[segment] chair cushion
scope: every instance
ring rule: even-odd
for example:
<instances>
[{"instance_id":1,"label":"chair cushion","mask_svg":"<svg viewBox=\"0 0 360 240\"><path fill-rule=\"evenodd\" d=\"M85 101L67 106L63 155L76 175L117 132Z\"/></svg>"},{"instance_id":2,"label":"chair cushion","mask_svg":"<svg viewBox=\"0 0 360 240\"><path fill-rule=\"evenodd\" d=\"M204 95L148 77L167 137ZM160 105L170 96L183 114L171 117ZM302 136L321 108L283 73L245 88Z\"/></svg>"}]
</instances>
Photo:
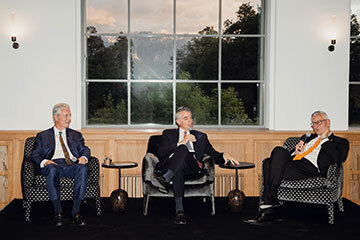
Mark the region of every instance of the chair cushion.
<instances>
[{"instance_id":1,"label":"chair cushion","mask_svg":"<svg viewBox=\"0 0 360 240\"><path fill-rule=\"evenodd\" d=\"M322 188L327 186L327 179L323 177L314 177L312 178L305 179L299 180L287 180L283 179L281 182L280 187L287 188L298 188L296 189L305 188Z\"/></svg>"}]
</instances>

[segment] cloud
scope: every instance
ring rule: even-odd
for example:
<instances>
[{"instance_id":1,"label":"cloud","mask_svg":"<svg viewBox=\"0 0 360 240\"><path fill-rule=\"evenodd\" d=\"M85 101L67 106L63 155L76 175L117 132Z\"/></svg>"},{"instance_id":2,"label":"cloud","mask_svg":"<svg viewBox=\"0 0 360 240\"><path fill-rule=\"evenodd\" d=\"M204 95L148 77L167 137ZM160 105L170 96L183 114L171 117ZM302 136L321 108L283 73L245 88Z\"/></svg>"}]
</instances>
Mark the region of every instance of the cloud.
<instances>
[{"instance_id":1,"label":"cloud","mask_svg":"<svg viewBox=\"0 0 360 240\"><path fill-rule=\"evenodd\" d=\"M87 9L87 17L88 25L94 25L92 26L102 25L106 25L112 27L116 27L116 18L112 16L109 12L105 10L97 9L91 6L88 6Z\"/></svg>"}]
</instances>

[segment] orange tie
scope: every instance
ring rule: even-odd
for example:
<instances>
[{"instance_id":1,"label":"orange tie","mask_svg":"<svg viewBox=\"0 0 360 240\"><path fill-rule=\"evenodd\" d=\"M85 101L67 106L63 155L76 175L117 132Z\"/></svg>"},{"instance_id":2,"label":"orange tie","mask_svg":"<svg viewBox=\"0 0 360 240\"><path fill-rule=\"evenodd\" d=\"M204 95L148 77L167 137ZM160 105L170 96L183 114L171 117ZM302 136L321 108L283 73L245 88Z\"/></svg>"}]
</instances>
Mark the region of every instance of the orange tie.
<instances>
[{"instance_id":1,"label":"orange tie","mask_svg":"<svg viewBox=\"0 0 360 240\"><path fill-rule=\"evenodd\" d=\"M313 146L311 146L308 150L303 153L295 155L296 156L292 159L295 160L299 160L304 157L310 153L320 144L321 140L320 136Z\"/></svg>"}]
</instances>

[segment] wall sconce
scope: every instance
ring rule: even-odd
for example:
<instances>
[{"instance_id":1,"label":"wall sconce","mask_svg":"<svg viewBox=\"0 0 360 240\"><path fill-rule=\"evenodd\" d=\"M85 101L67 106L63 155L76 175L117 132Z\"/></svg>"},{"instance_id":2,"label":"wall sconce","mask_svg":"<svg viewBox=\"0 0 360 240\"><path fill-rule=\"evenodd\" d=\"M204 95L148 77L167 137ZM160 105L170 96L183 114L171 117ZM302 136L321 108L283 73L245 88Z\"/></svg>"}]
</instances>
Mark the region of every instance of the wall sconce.
<instances>
[{"instance_id":1,"label":"wall sconce","mask_svg":"<svg viewBox=\"0 0 360 240\"><path fill-rule=\"evenodd\" d=\"M15 42L17 41L16 32L15 21L16 23L16 16L15 12L11 12L11 26L12 30L11 35L11 41L13 42L12 46L14 49L18 49L19 47L19 43Z\"/></svg>"},{"instance_id":2,"label":"wall sconce","mask_svg":"<svg viewBox=\"0 0 360 240\"><path fill-rule=\"evenodd\" d=\"M335 50L336 38L336 15L333 15L332 18L331 22L330 35L330 44L328 48L329 51L332 52Z\"/></svg>"}]
</instances>

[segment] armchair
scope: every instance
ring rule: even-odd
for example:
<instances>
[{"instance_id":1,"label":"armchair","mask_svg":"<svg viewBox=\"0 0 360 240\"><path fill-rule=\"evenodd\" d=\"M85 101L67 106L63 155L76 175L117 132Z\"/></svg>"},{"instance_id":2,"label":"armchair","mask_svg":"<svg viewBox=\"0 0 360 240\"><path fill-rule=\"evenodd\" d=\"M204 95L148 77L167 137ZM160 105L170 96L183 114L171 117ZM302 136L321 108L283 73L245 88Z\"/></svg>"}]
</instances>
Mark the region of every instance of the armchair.
<instances>
[{"instance_id":1,"label":"armchair","mask_svg":"<svg viewBox=\"0 0 360 240\"><path fill-rule=\"evenodd\" d=\"M324 204L327 206L328 214L328 222L333 225L334 221L334 204L337 202L339 206L339 211L343 212L344 208L341 195L343 186L343 164L334 163L329 166L326 177L319 176L300 180L287 180L283 179L278 190L278 198L281 204L285 201L290 201L317 204ZM297 137L290 137L284 141L283 148L288 150L293 149L296 144L301 140ZM266 162L268 158L263 161L262 167ZM264 186L262 186L261 193L262 196Z\"/></svg>"},{"instance_id":2,"label":"armchair","mask_svg":"<svg viewBox=\"0 0 360 240\"><path fill-rule=\"evenodd\" d=\"M31 157L36 138L34 137L27 138L25 143L24 154L21 171L21 182L23 198L23 206L25 209L25 221L30 221L30 217L31 207L32 202L49 201L48 192L46 186L46 177L39 174L39 170L37 166L32 162ZM96 203L96 208L97 216L101 215L100 195L99 182L99 162L97 158L92 156L89 160L88 165L88 177L85 198L94 198ZM60 200L72 200L73 198L74 179L66 178L60 178Z\"/></svg>"},{"instance_id":3,"label":"armchair","mask_svg":"<svg viewBox=\"0 0 360 240\"><path fill-rule=\"evenodd\" d=\"M156 171L155 167L159 160L157 156L158 152L159 145L161 144L162 136L160 135L154 135L149 138L147 152L143 159L142 166L143 197L143 214L147 216L150 197L173 197L174 195L172 187L171 186L167 194L160 192L157 186L157 181L155 178ZM214 215L215 213L214 181L214 163L212 159L208 156L203 159L205 164L204 169L206 174L202 174L196 177L197 178L186 179L185 184L185 188L184 197L192 197L196 196L205 197L209 197L211 200L211 214Z\"/></svg>"}]
</instances>

